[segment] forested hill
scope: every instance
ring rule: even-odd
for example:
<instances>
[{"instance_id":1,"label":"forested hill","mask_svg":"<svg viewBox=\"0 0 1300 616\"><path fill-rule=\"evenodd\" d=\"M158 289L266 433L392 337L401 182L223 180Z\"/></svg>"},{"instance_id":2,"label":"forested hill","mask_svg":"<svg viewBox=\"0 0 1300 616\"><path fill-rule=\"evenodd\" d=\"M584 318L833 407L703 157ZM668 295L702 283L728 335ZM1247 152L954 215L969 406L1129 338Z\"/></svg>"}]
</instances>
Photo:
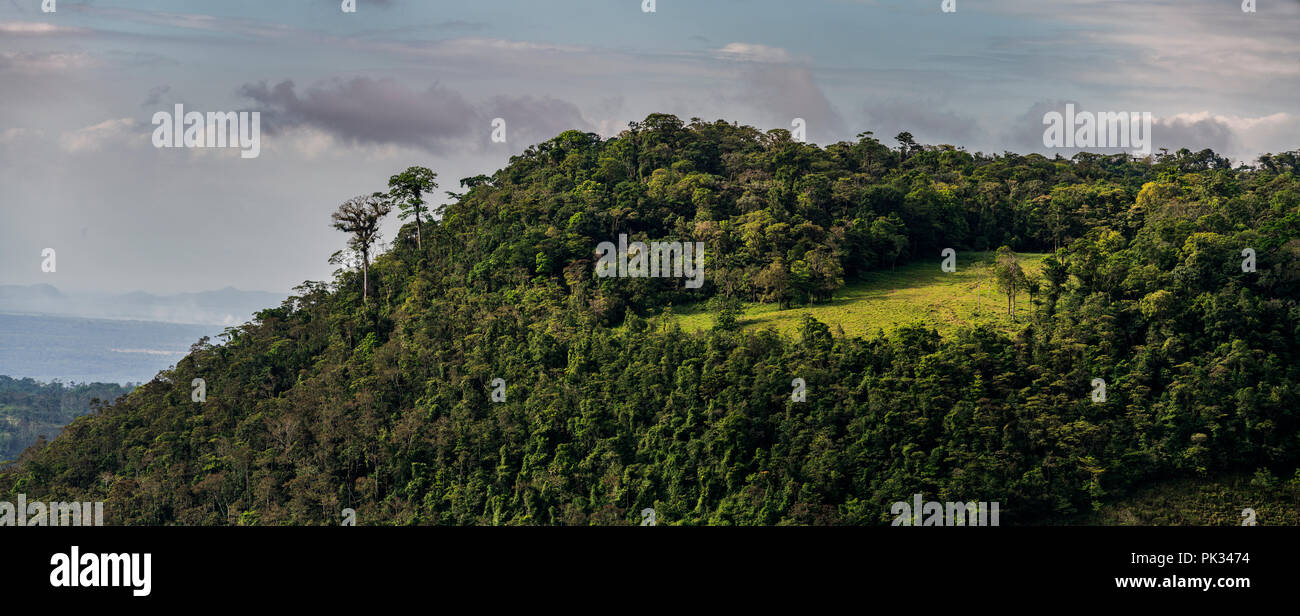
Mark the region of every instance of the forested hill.
<instances>
[{"instance_id":1,"label":"forested hill","mask_svg":"<svg viewBox=\"0 0 1300 616\"><path fill-rule=\"evenodd\" d=\"M98 403L108 403L130 391L132 387L114 383L41 383L29 378L17 379L0 375L0 464L17 458L22 451L42 438L54 438L72 419L91 411Z\"/></svg>"},{"instance_id":2,"label":"forested hill","mask_svg":"<svg viewBox=\"0 0 1300 616\"><path fill-rule=\"evenodd\" d=\"M1052 522L1087 512L1150 481L1262 470L1291 478L1300 462L1300 340L1300 151L1263 157L1256 167L1234 167L1211 151L1163 153L1149 159L1081 154L1069 160L1009 154L989 156L916 143L905 133L889 146L869 135L823 147L791 141L788 133L654 115L608 141L572 130L531 148L495 174L465 179L435 220L419 212L433 184L429 169L396 170L386 192L345 202L333 219L350 243L332 283L309 283L215 345L204 339L175 367L96 414L78 419L50 444L0 475L0 491L42 500L106 500L106 519L115 524L338 524L342 508L354 508L360 524L635 524L650 506L661 524L889 524L891 503L922 492L929 501L999 501L1002 524ZM792 338L720 318L714 330L684 334L666 308L703 300L724 317L742 300L797 305L827 300L845 283L908 262L942 262L941 253L1003 249L998 256L999 281L1011 301L1034 308L1011 335L982 325L942 336L923 326L865 338L843 337L809 318ZM628 240L702 242L707 282L690 290L681 278L596 277L597 245ZM376 256L372 221L395 205L411 216L390 249ZM1054 252L1028 277L1014 263L1017 251ZM206 402L194 402L194 379L205 379ZM806 382L806 400L792 394L794 378ZM326 225L334 204L322 204L320 224Z\"/></svg>"}]
</instances>

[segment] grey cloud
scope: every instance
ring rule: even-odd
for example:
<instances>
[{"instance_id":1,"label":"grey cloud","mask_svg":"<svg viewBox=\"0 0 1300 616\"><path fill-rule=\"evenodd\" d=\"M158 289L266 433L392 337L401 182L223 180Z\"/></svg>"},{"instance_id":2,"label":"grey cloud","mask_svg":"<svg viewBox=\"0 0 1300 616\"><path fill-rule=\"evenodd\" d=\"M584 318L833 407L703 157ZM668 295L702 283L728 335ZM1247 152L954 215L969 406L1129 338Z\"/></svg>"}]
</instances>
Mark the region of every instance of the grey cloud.
<instances>
[{"instance_id":1,"label":"grey cloud","mask_svg":"<svg viewBox=\"0 0 1300 616\"><path fill-rule=\"evenodd\" d=\"M373 6L386 9L394 6L397 4L396 0L356 0L356 4L359 11L368 6ZM316 0L317 4L331 5L337 9L342 5L341 0Z\"/></svg>"},{"instance_id":2,"label":"grey cloud","mask_svg":"<svg viewBox=\"0 0 1300 616\"><path fill-rule=\"evenodd\" d=\"M1005 150L1021 153L1036 152L1046 152L1043 143L1043 136L1045 128L1043 121L1045 114L1051 111L1063 111L1067 104L1073 104L1083 110L1083 106L1072 100L1056 100L1054 101L1039 101L1030 106L1026 112L1014 119L1003 135L1001 141ZM1064 156L1069 156L1079 150L1066 151L1062 149L1057 149L1052 152L1060 152Z\"/></svg>"},{"instance_id":3,"label":"grey cloud","mask_svg":"<svg viewBox=\"0 0 1300 616\"><path fill-rule=\"evenodd\" d=\"M1241 137L1234 128L1219 118L1194 116L1190 117L1153 117L1151 130L1152 151L1157 153L1161 147L1173 151L1184 148L1196 151L1209 148L1221 155L1233 157L1248 156L1244 151ZM1002 141L1008 150L1020 152L1032 151L1069 157L1081 151L1104 152L1118 152L1122 150L1111 148L1044 148L1042 141L1046 127L1043 123L1044 114L1051 111L1064 112L1067 104L1074 104L1078 111L1127 111L1121 108L1111 109L1086 106L1072 100L1038 101L1024 113L1016 118L1004 134ZM1131 112L1142 111L1135 109L1126 109Z\"/></svg>"},{"instance_id":4,"label":"grey cloud","mask_svg":"<svg viewBox=\"0 0 1300 616\"><path fill-rule=\"evenodd\" d=\"M1186 119L1182 118L1156 118L1153 122L1153 151L1157 151L1161 148L1166 148L1172 152L1182 148L1198 151L1208 148L1222 155L1234 153L1240 149L1239 139L1232 127L1215 118Z\"/></svg>"},{"instance_id":5,"label":"grey cloud","mask_svg":"<svg viewBox=\"0 0 1300 616\"><path fill-rule=\"evenodd\" d=\"M449 20L434 24L434 28L443 30L466 31L479 31L486 28L486 24L482 22L459 20Z\"/></svg>"},{"instance_id":6,"label":"grey cloud","mask_svg":"<svg viewBox=\"0 0 1300 616\"><path fill-rule=\"evenodd\" d=\"M511 151L521 151L527 145L550 138L567 129L592 130L578 108L569 102L547 97L521 97L499 96L480 104L473 104L458 92L437 84L420 92L394 80L358 77L346 81L334 80L307 88L300 95L292 80L269 86L264 82L242 86L241 94L257 103L250 111L262 111L265 132L272 134L297 126L309 126L351 143L406 146L420 148L432 153L443 153L468 147L485 148L491 145L492 119L499 117L506 120L508 144Z\"/></svg>"},{"instance_id":7,"label":"grey cloud","mask_svg":"<svg viewBox=\"0 0 1300 616\"><path fill-rule=\"evenodd\" d=\"M807 123L807 137L810 142L823 143L838 141L844 136L843 121L815 80L813 72L808 66L796 63L764 62L744 62L740 77L741 85L740 96L726 101L730 104L742 105L754 108L761 114L761 120L774 128L790 129L793 118L803 118Z\"/></svg>"},{"instance_id":8,"label":"grey cloud","mask_svg":"<svg viewBox=\"0 0 1300 616\"><path fill-rule=\"evenodd\" d=\"M249 110L263 112L263 129L271 135L293 126L307 125L324 131L349 142L365 144L395 144L418 147L431 151L440 151L453 141L467 136L477 115L473 107L458 93L435 84L423 92L415 91L394 80L359 77L346 81L337 80L307 88L300 97L292 80L269 86L264 82L242 86L240 93L256 102L260 106Z\"/></svg>"},{"instance_id":9,"label":"grey cloud","mask_svg":"<svg viewBox=\"0 0 1300 616\"><path fill-rule=\"evenodd\" d=\"M488 122L493 118L502 118L507 122L509 143L513 151L521 151L526 146L549 139L567 130L580 130L593 133L596 129L584 119L579 108L569 102L548 97L537 98L529 96L499 96L490 100L486 107ZM490 134L485 130L485 136Z\"/></svg>"},{"instance_id":10,"label":"grey cloud","mask_svg":"<svg viewBox=\"0 0 1300 616\"><path fill-rule=\"evenodd\" d=\"M41 75L86 68L93 68L99 65L99 61L89 54L78 52L8 52L0 51L0 71L26 73Z\"/></svg>"},{"instance_id":11,"label":"grey cloud","mask_svg":"<svg viewBox=\"0 0 1300 616\"><path fill-rule=\"evenodd\" d=\"M161 102L162 96L170 91L170 86L165 84L151 88L146 99L142 102L141 106L146 107L156 105Z\"/></svg>"},{"instance_id":12,"label":"grey cloud","mask_svg":"<svg viewBox=\"0 0 1300 616\"><path fill-rule=\"evenodd\" d=\"M62 36L66 37L77 36L82 36L90 32L84 28L74 27L43 21L0 21L0 33L7 37L47 37Z\"/></svg>"},{"instance_id":13,"label":"grey cloud","mask_svg":"<svg viewBox=\"0 0 1300 616\"><path fill-rule=\"evenodd\" d=\"M974 119L950 112L935 110L941 106L934 102L894 100L864 105L863 114L867 120L866 129L874 132L877 138L887 142L895 135L902 131L908 131L921 143L935 144L942 143L961 146L970 146L977 133L977 123Z\"/></svg>"}]
</instances>

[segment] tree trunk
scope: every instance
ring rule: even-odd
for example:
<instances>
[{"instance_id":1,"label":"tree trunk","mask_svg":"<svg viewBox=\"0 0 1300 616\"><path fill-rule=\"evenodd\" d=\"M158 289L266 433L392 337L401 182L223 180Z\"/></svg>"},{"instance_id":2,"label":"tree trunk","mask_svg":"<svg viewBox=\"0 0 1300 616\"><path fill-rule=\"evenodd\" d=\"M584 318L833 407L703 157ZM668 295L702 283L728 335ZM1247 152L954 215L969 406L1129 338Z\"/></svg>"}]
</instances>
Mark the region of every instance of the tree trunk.
<instances>
[{"instance_id":1,"label":"tree trunk","mask_svg":"<svg viewBox=\"0 0 1300 616\"><path fill-rule=\"evenodd\" d=\"M420 210L417 208L415 212L415 218L417 229L417 249L422 252L421 222Z\"/></svg>"},{"instance_id":2,"label":"tree trunk","mask_svg":"<svg viewBox=\"0 0 1300 616\"><path fill-rule=\"evenodd\" d=\"M367 303L368 293L368 255L364 250L362 254L363 258L363 303Z\"/></svg>"}]
</instances>

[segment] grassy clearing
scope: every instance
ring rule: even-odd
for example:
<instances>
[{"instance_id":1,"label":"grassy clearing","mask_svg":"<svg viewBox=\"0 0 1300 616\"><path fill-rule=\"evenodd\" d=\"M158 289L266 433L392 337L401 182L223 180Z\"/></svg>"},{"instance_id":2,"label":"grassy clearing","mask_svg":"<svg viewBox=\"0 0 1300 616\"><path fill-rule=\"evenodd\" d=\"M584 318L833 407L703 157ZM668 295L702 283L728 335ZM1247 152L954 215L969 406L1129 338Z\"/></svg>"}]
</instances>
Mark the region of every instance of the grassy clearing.
<instances>
[{"instance_id":1,"label":"grassy clearing","mask_svg":"<svg viewBox=\"0 0 1300 616\"><path fill-rule=\"evenodd\" d=\"M787 333L795 332L802 314L810 314L838 334L837 325L848 336L864 336L879 329L888 331L904 325L920 323L944 332L984 322L1010 331L1013 325L1007 311L1006 296L997 290L992 275L992 252L976 253L958 253L957 271L953 273L942 272L938 259L899 267L894 271L872 272L867 280L849 284L842 288L831 302L782 310L774 304L746 303L739 323L745 328L772 328ZM684 331L695 331L713 327L714 315L701 303L673 308ZM1017 256L1027 275L1039 274L1045 253L1022 253ZM1029 295L1022 293L1017 298L1017 316L1027 315L1030 307Z\"/></svg>"}]
</instances>

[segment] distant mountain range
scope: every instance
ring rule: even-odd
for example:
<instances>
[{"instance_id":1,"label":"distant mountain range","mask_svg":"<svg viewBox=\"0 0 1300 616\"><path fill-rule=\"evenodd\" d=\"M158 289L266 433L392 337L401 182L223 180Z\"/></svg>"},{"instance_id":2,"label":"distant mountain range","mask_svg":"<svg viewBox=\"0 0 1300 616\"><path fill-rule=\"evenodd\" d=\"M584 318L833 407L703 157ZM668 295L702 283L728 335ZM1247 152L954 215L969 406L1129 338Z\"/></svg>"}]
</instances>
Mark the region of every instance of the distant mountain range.
<instances>
[{"instance_id":1,"label":"distant mountain range","mask_svg":"<svg viewBox=\"0 0 1300 616\"><path fill-rule=\"evenodd\" d=\"M249 320L254 312L279 305L284 300L285 295L261 291L244 291L229 287L217 290L169 295L158 295L137 291L119 294L107 293L65 293L48 284L30 285L0 285L0 312L27 314L46 314L94 318L135 320L208 325L236 325Z\"/></svg>"}]
</instances>

